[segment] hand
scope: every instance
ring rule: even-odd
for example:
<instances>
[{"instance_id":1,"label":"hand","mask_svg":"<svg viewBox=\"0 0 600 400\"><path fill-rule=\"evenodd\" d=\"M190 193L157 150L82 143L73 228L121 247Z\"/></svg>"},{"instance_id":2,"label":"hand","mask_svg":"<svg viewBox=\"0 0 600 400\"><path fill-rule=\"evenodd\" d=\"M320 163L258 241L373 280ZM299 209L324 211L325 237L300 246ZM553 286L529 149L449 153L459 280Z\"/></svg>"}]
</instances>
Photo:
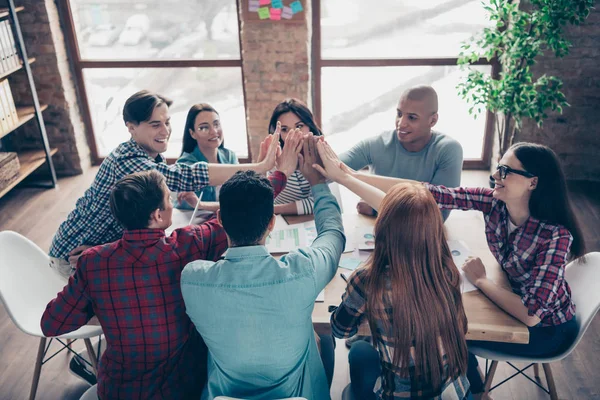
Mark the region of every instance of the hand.
<instances>
[{"instance_id":1,"label":"hand","mask_svg":"<svg viewBox=\"0 0 600 400\"><path fill-rule=\"evenodd\" d=\"M300 166L300 170L302 174L307 180L311 186L325 182L324 176L317 170L315 168L320 162L320 160L316 146L317 139L310 134L306 136L304 140L302 153L298 154L298 158Z\"/></svg>"},{"instance_id":2,"label":"hand","mask_svg":"<svg viewBox=\"0 0 600 400\"><path fill-rule=\"evenodd\" d=\"M279 143L280 133L281 129L281 125L278 121L275 132L271 135L265 138L261 144L261 149L259 154L258 165L256 171L257 172L262 174L267 172L274 168L277 158L281 153L281 149Z\"/></svg>"},{"instance_id":3,"label":"hand","mask_svg":"<svg viewBox=\"0 0 600 400\"><path fill-rule=\"evenodd\" d=\"M485 267L482 262L480 258L476 257L469 257L462 266L462 270L463 270L467 279L477 287L478 287L482 280L487 279Z\"/></svg>"},{"instance_id":4,"label":"hand","mask_svg":"<svg viewBox=\"0 0 600 400\"><path fill-rule=\"evenodd\" d=\"M361 199L357 204L356 208L358 213L363 215L370 216L374 216L376 211L365 202Z\"/></svg>"},{"instance_id":5,"label":"hand","mask_svg":"<svg viewBox=\"0 0 600 400\"><path fill-rule=\"evenodd\" d=\"M193 192L179 192L177 195L177 199L180 205L186 203L194 209L196 205L198 200L198 196Z\"/></svg>"},{"instance_id":6,"label":"hand","mask_svg":"<svg viewBox=\"0 0 600 400\"><path fill-rule=\"evenodd\" d=\"M72 268L76 268L78 259L84 251L93 246L85 245L81 245L73 249L70 253L69 251L69 256L68 260L72 267Z\"/></svg>"},{"instance_id":7,"label":"hand","mask_svg":"<svg viewBox=\"0 0 600 400\"><path fill-rule=\"evenodd\" d=\"M328 178L336 182L340 183L350 175L350 169L341 162L338 157L328 143L320 139L317 143L318 150L323 166L318 165L314 165L315 169Z\"/></svg>"},{"instance_id":8,"label":"hand","mask_svg":"<svg viewBox=\"0 0 600 400\"><path fill-rule=\"evenodd\" d=\"M298 156L303 147L304 136L299 129L293 129L288 134L285 143L285 145L281 153L277 158L277 169L289 177L296 169L298 165Z\"/></svg>"}]
</instances>

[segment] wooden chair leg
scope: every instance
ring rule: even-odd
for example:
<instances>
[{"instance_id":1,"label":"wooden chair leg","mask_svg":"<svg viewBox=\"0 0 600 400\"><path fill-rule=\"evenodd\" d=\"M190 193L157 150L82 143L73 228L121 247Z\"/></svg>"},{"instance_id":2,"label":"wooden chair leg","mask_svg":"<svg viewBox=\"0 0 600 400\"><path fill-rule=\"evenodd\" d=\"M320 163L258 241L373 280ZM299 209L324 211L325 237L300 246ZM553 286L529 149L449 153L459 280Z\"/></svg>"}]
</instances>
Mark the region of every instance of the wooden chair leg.
<instances>
[{"instance_id":1,"label":"wooden chair leg","mask_svg":"<svg viewBox=\"0 0 600 400\"><path fill-rule=\"evenodd\" d=\"M487 378L484 383L484 394L488 394L496 371L498 365L498 361L494 360L493 360L491 364L490 369L487 375Z\"/></svg>"},{"instance_id":2,"label":"wooden chair leg","mask_svg":"<svg viewBox=\"0 0 600 400\"><path fill-rule=\"evenodd\" d=\"M44 353L46 342L46 338L42 337L39 344L35 367L34 368L34 373L30 393L29 400L34 400L36 396L37 389L39 381Z\"/></svg>"},{"instance_id":3,"label":"wooden chair leg","mask_svg":"<svg viewBox=\"0 0 600 400\"><path fill-rule=\"evenodd\" d=\"M550 364L546 363L542 364L546 378L547 383L550 394L551 400L558 400L558 398L556 388L551 369Z\"/></svg>"},{"instance_id":4,"label":"wooden chair leg","mask_svg":"<svg viewBox=\"0 0 600 400\"><path fill-rule=\"evenodd\" d=\"M538 382L540 381L539 368L539 364L535 363L537 364L534 364L534 377Z\"/></svg>"},{"instance_id":5,"label":"wooden chair leg","mask_svg":"<svg viewBox=\"0 0 600 400\"><path fill-rule=\"evenodd\" d=\"M93 347L89 338L84 339L84 340L88 353L88 355L92 364L93 370L97 378L97 357L94 351Z\"/></svg>"}]
</instances>

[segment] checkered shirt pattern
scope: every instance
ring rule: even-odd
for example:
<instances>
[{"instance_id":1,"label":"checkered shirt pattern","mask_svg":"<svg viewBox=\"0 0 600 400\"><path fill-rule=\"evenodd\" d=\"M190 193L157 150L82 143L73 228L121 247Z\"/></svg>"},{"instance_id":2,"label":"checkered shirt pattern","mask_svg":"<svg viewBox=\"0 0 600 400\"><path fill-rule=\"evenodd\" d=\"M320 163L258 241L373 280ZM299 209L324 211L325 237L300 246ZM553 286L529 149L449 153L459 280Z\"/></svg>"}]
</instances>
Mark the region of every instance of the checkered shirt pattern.
<instances>
[{"instance_id":1,"label":"checkered shirt pattern","mask_svg":"<svg viewBox=\"0 0 600 400\"><path fill-rule=\"evenodd\" d=\"M227 248L227 239L224 229L214 218L203 224L177 229L168 237L160 229L125 230L119 241L87 249L79 259L76 271L63 290L48 305L41 319L42 330L46 336L56 336L78 329L96 315L103 329L108 347L100 360L98 372L98 393L100 398L121 399L178 399L199 398L206 379L206 347L186 313L180 286L181 271L189 263L199 259L216 261ZM279 172L269 177L276 195L284 188L286 176Z\"/></svg>"},{"instance_id":2,"label":"checkered shirt pattern","mask_svg":"<svg viewBox=\"0 0 600 400\"><path fill-rule=\"evenodd\" d=\"M502 268L506 273L513 291L521 297L522 303L527 307L529 316L537 315L541 321L539 326L556 326L571 320L575 314L575 305L572 300L569 286L565 278L565 268L573 239L570 233L565 227L541 221L532 216L509 235L508 228L509 215L505 203L493 197L493 190L488 188L449 188L425 184L433 195L441 209L477 210L483 212L485 223L485 232L489 248Z\"/></svg>"},{"instance_id":3,"label":"checkered shirt pattern","mask_svg":"<svg viewBox=\"0 0 600 400\"><path fill-rule=\"evenodd\" d=\"M414 347L411 348L411 361L408 369L396 367L393 363L394 346L393 341L383 323L378 323L377 330L379 334L376 345L379 353L382 373L374 389L378 398L386 400L407 399L466 399L469 387L469 383L466 376L460 376L455 379L445 376L443 380L445 383L440 394L432 397L430 393L425 393L417 388L413 388L411 384L411 377L414 372ZM353 272L349 279L341 304L331 315L331 323L333 335L338 338L348 338L356 334L361 323L366 318L367 296L365 289L367 282L367 271L362 268ZM393 308L389 297L385 297L385 313L388 319L388 324L392 327ZM444 363L443 367L447 372L447 359L443 349L440 345L440 352Z\"/></svg>"},{"instance_id":4,"label":"checkered shirt pattern","mask_svg":"<svg viewBox=\"0 0 600 400\"><path fill-rule=\"evenodd\" d=\"M81 245L97 245L111 242L120 238L123 232L123 228L113 216L109 207L109 201L111 190L115 183L126 175L145 170L156 169L165 176L167 185L171 191L197 191L208 185L209 179L207 164L202 162L191 165L179 164L167 165L163 156L159 155L154 159L132 139L119 145L102 163L92 185L76 203L76 208L68 215L67 220L61 224L52 241L49 254L54 258L68 259L69 252Z\"/></svg>"}]
</instances>

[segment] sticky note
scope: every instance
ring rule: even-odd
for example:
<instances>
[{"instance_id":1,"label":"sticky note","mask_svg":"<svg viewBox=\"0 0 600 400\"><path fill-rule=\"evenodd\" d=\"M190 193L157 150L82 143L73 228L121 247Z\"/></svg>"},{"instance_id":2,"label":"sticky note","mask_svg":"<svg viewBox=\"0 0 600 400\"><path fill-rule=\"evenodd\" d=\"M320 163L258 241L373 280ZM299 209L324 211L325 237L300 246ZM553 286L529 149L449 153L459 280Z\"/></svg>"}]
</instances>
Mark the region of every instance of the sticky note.
<instances>
[{"instance_id":1,"label":"sticky note","mask_svg":"<svg viewBox=\"0 0 600 400\"><path fill-rule=\"evenodd\" d=\"M283 7L282 15L281 16L286 19L291 19L293 15L293 12L291 8L289 7Z\"/></svg>"},{"instance_id":2,"label":"sticky note","mask_svg":"<svg viewBox=\"0 0 600 400\"><path fill-rule=\"evenodd\" d=\"M259 0L259 3L261 6L268 5L271 3L271 0Z\"/></svg>"},{"instance_id":3,"label":"sticky note","mask_svg":"<svg viewBox=\"0 0 600 400\"><path fill-rule=\"evenodd\" d=\"M259 0L250 0L249 5L249 11L254 12L255 12L258 10L259 6Z\"/></svg>"},{"instance_id":4,"label":"sticky note","mask_svg":"<svg viewBox=\"0 0 600 400\"><path fill-rule=\"evenodd\" d=\"M360 259L351 257L345 257L340 260L339 266L346 269L350 270L354 270L359 267L362 262Z\"/></svg>"},{"instance_id":5,"label":"sticky note","mask_svg":"<svg viewBox=\"0 0 600 400\"><path fill-rule=\"evenodd\" d=\"M270 16L269 8L267 7L262 7L258 9L258 15L261 20L264 19L268 19Z\"/></svg>"},{"instance_id":6,"label":"sticky note","mask_svg":"<svg viewBox=\"0 0 600 400\"><path fill-rule=\"evenodd\" d=\"M293 13L295 14L300 12L304 10L300 1L295 1L290 4L290 8L291 7Z\"/></svg>"},{"instance_id":7,"label":"sticky note","mask_svg":"<svg viewBox=\"0 0 600 400\"><path fill-rule=\"evenodd\" d=\"M279 9L270 8L270 19L273 20L281 20L281 10Z\"/></svg>"},{"instance_id":8,"label":"sticky note","mask_svg":"<svg viewBox=\"0 0 600 400\"><path fill-rule=\"evenodd\" d=\"M279 9L283 9L283 1L281 0L272 0L271 3L272 8Z\"/></svg>"}]
</instances>

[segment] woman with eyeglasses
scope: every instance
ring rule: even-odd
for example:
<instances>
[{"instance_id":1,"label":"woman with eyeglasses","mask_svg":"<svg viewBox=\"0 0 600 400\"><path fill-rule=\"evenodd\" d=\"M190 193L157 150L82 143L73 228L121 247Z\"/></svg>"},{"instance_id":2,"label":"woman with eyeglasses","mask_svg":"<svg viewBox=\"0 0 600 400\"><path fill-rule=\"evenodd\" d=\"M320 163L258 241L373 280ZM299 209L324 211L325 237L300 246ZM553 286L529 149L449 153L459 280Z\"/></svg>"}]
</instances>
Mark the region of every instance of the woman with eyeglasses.
<instances>
[{"instance_id":1,"label":"woman with eyeglasses","mask_svg":"<svg viewBox=\"0 0 600 400\"><path fill-rule=\"evenodd\" d=\"M213 107L205 103L200 103L192 106L188 112L184 129L182 153L176 162L190 165L202 161L210 163L231 164L238 164L238 159L234 152L224 147L224 139L219 114ZM219 208L218 201L218 195L219 187L207 186L198 192L178 192L175 207L183 209L194 209L201 195L201 202L198 209L213 213Z\"/></svg>"},{"instance_id":2,"label":"woman with eyeglasses","mask_svg":"<svg viewBox=\"0 0 600 400\"><path fill-rule=\"evenodd\" d=\"M519 143L512 146L502 158L493 176L495 183L494 189L484 188L450 188L425 184L441 209L479 210L484 214L486 236L489 248L507 275L512 291L497 285L487 277L485 267L479 258L470 258L462 267L468 279L491 300L508 313L528 326L530 337L529 344L515 344L477 341L478 346L525 356L542 356L559 352L570 345L576 334L575 305L572 300L569 286L565 278L565 267L567 262L585 255L584 239L570 203L565 178L556 154L546 146L529 143ZM349 171L352 175L386 192L402 180L358 173ZM484 389L482 380L477 370L477 360L470 354L468 376L474 397L479 399Z\"/></svg>"}]
</instances>

